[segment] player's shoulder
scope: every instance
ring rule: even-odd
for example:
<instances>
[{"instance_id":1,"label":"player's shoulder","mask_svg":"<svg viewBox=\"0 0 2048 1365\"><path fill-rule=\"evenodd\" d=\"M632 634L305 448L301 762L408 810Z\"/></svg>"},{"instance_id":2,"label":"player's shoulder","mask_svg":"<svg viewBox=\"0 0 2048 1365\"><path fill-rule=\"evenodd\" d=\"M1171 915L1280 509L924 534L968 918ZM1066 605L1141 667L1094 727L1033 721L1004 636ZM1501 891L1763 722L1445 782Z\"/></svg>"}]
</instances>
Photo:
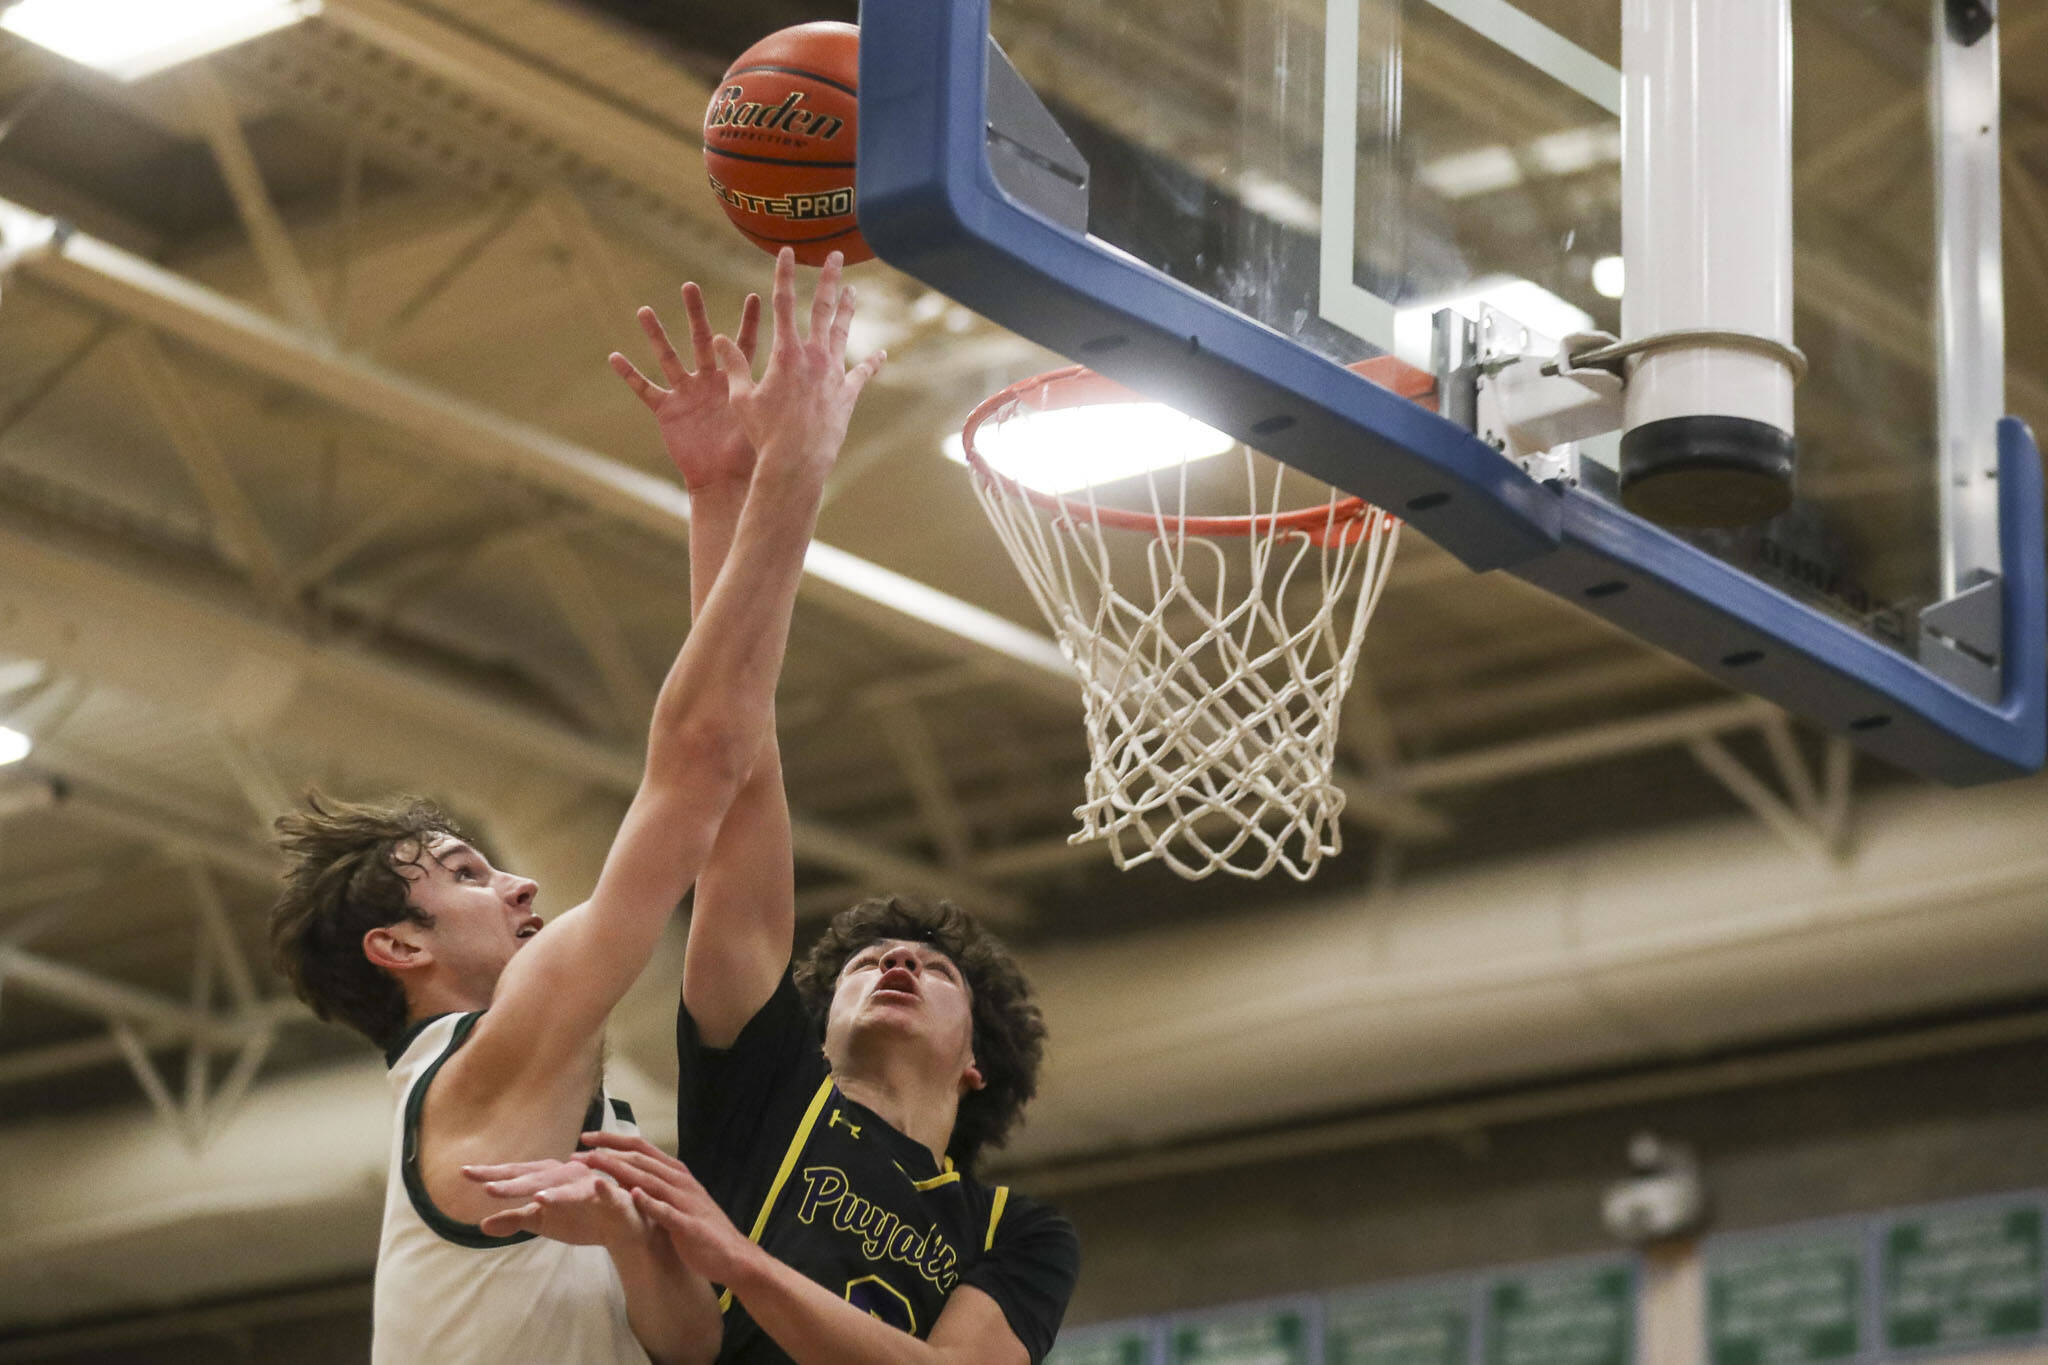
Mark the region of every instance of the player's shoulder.
<instances>
[{"instance_id":1,"label":"player's shoulder","mask_svg":"<svg viewBox=\"0 0 2048 1365\"><path fill-rule=\"evenodd\" d=\"M1049 1249L1067 1246L1078 1248L1078 1237L1071 1222L1053 1205L1003 1184L980 1186L988 1218L987 1238L989 1246L1027 1243Z\"/></svg>"},{"instance_id":2,"label":"player's shoulder","mask_svg":"<svg viewBox=\"0 0 2048 1365\"><path fill-rule=\"evenodd\" d=\"M416 1071L421 1066L440 1061L467 1039L485 1011L438 1013L412 1022L383 1048L386 1070L395 1074Z\"/></svg>"}]
</instances>

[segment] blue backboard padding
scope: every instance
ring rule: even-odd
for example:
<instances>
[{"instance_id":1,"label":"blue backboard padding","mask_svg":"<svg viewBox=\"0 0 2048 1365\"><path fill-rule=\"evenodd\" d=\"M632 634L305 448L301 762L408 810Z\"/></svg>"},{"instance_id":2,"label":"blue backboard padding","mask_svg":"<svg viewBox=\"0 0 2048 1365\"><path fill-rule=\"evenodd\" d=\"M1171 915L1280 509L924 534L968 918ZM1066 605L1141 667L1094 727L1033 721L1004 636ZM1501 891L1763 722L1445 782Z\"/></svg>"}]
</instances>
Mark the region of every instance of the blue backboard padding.
<instances>
[{"instance_id":1,"label":"blue backboard padding","mask_svg":"<svg viewBox=\"0 0 2048 1365\"><path fill-rule=\"evenodd\" d=\"M2048 591L2042 536L2042 475L2036 445L2024 423L2008 417L1999 429L2006 658L2000 703L1990 706L1926 671L1906 656L1594 496L1574 490L1564 495L1563 543L1555 553L1515 565L1511 571L1696 664L1730 685L1766 697L1833 730L1850 733L1859 747L1917 773L1960 786L2030 773L2042 766L2048 698Z\"/></svg>"},{"instance_id":2,"label":"blue backboard padding","mask_svg":"<svg viewBox=\"0 0 2048 1365\"><path fill-rule=\"evenodd\" d=\"M1010 199L993 180L984 149L988 0L863 0L858 209L863 234L882 259L1016 332L1175 406L1316 476L1396 512L1475 570L1506 568L1749 691L1852 737L1861 748L1924 775L1957 785L1995 780L2040 769L2048 723L2048 584L2044 584L2041 471L2036 446L2023 424L2008 418L1999 431L2006 639L2004 693L1996 706L1975 699L1874 640L1588 493L1545 489L1460 427L1351 375L1341 367L1104 243L1069 231ZM1752 652L1764 657L1741 667L1723 661ZM1625 585L1589 598L1586 588Z\"/></svg>"}]
</instances>

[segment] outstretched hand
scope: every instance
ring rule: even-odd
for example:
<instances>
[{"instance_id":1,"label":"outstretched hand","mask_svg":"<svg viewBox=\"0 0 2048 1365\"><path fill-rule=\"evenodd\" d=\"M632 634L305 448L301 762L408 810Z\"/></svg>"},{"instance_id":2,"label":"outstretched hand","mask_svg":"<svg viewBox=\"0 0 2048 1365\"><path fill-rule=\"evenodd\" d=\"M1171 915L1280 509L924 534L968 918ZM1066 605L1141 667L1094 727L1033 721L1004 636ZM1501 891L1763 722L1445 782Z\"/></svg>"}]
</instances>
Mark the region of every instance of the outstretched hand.
<instances>
[{"instance_id":1,"label":"outstretched hand","mask_svg":"<svg viewBox=\"0 0 2048 1365\"><path fill-rule=\"evenodd\" d=\"M486 1192L500 1198L523 1198L526 1203L486 1216L477 1226L488 1235L502 1237L525 1231L565 1243L613 1248L644 1239L650 1230L626 1192L613 1178L580 1162L551 1160L462 1167L465 1177L483 1184Z\"/></svg>"},{"instance_id":2,"label":"outstretched hand","mask_svg":"<svg viewBox=\"0 0 2048 1365\"><path fill-rule=\"evenodd\" d=\"M666 1234L678 1258L691 1270L716 1284L732 1284L746 1258L759 1251L737 1228L682 1162L637 1136L597 1132L584 1134L582 1140L589 1150L579 1151L572 1160L614 1181L626 1190L643 1224Z\"/></svg>"},{"instance_id":3,"label":"outstretched hand","mask_svg":"<svg viewBox=\"0 0 2048 1365\"><path fill-rule=\"evenodd\" d=\"M695 370L684 366L654 309L643 306L636 317L653 346L661 373L670 387L664 388L648 380L628 358L615 351L609 358L610 365L655 416L670 458L692 491L735 479L743 489L755 466L754 450L729 402L730 385L714 347L714 335L698 285L686 282L681 291L690 330ZM744 304L736 341L728 342L750 368L756 352L760 307L759 295L749 294Z\"/></svg>"},{"instance_id":4,"label":"outstretched hand","mask_svg":"<svg viewBox=\"0 0 2048 1365\"><path fill-rule=\"evenodd\" d=\"M777 257L772 298L774 328L767 369L758 381L753 378L751 357L734 340L721 336L713 340L718 363L728 383L728 398L741 428L762 458L788 463L795 469L821 474L836 458L859 393L887 359L880 351L848 370L844 356L855 311L855 288L841 285L842 254L831 252L821 273L812 302L808 332L800 331L796 311L794 254L786 247Z\"/></svg>"}]
</instances>

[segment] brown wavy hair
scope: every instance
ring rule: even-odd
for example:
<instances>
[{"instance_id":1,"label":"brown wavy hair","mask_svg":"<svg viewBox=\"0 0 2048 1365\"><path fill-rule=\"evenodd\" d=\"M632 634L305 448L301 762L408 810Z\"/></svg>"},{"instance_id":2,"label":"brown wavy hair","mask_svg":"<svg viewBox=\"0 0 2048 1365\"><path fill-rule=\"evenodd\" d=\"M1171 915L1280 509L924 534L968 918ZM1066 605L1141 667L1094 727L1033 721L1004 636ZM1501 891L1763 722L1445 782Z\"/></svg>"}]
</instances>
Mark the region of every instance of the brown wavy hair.
<instances>
[{"instance_id":1,"label":"brown wavy hair","mask_svg":"<svg viewBox=\"0 0 2048 1365\"><path fill-rule=\"evenodd\" d=\"M431 841L443 835L467 839L444 811L425 799L407 797L388 803L350 803L308 792L304 808L279 817L274 825L277 842L287 861L283 890L270 913L269 934L273 960L299 997L323 1020L339 1020L386 1048L404 1033L408 1019L407 999L397 981L365 956L362 939L369 930L405 921L430 926L433 918L409 902L405 866L417 866Z\"/></svg>"},{"instance_id":2,"label":"brown wavy hair","mask_svg":"<svg viewBox=\"0 0 2048 1365\"><path fill-rule=\"evenodd\" d=\"M1028 982L1005 945L952 902L888 896L865 900L838 914L792 973L795 986L814 1015L823 1020L846 962L871 943L887 939L926 942L955 962L970 989L974 1059L983 1076L985 1087L962 1095L948 1150L957 1167L970 1172L982 1151L1001 1147L1035 1092L1047 1032Z\"/></svg>"}]
</instances>

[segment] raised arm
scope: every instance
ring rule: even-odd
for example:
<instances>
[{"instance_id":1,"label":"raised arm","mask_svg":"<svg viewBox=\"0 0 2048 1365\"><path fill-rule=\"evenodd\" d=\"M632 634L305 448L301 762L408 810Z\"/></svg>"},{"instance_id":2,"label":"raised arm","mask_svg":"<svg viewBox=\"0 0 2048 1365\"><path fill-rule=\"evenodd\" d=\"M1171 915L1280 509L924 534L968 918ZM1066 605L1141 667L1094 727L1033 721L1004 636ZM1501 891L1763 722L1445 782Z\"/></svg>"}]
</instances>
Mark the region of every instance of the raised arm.
<instances>
[{"instance_id":1,"label":"raised arm","mask_svg":"<svg viewBox=\"0 0 2048 1365\"><path fill-rule=\"evenodd\" d=\"M593 1050L607 1015L645 964L674 908L704 865L727 810L749 777L772 723L774 685L783 655L796 587L828 474L860 391L881 363L879 355L848 371L843 353L853 314L852 295L837 288L836 269L819 283L807 335L797 326L793 261L785 251L776 266L773 343L766 372L757 384L743 350L731 338L714 338L713 349L733 413L758 455L723 567L659 692L650 725L644 775L589 900L558 918L509 963L476 1035L448 1067L449 1102L492 1112L552 1113L557 1106L542 1092L589 1078L558 1079ZM502 1159L550 1154L517 1140L490 1153ZM491 1128L493 1142L512 1135L489 1122L463 1128Z\"/></svg>"},{"instance_id":2,"label":"raised arm","mask_svg":"<svg viewBox=\"0 0 2048 1365\"><path fill-rule=\"evenodd\" d=\"M794 932L793 849L777 739L771 722L749 777L732 803L695 885L682 995L707 1043L727 1045L771 994L790 955ZM713 370L713 333L698 290L691 284L682 292L697 372L686 369L652 309L639 314L668 387L652 383L621 355L611 362L655 417L667 450L691 494L690 556L693 611L698 614L728 555L756 455L722 385L707 387L703 376ZM756 303L751 297L736 343L750 355Z\"/></svg>"}]
</instances>

